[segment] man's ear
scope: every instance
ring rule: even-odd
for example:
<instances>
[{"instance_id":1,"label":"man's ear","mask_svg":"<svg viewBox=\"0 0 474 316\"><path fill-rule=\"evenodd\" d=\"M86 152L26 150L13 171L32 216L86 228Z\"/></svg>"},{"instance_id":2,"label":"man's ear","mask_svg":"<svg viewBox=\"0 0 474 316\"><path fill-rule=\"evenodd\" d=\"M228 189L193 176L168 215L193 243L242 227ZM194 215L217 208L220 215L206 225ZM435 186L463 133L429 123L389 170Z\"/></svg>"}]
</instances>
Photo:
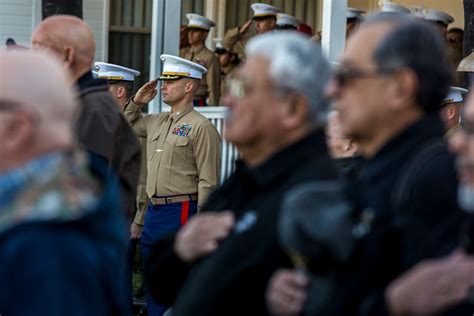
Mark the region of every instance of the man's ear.
<instances>
[{"instance_id":1,"label":"man's ear","mask_svg":"<svg viewBox=\"0 0 474 316\"><path fill-rule=\"evenodd\" d=\"M185 93L191 93L193 89L194 85L191 81L186 81L185 86L184 84Z\"/></svg>"},{"instance_id":2,"label":"man's ear","mask_svg":"<svg viewBox=\"0 0 474 316\"><path fill-rule=\"evenodd\" d=\"M416 95L419 85L418 79L416 75L412 70L405 68L401 68L395 72L394 77L395 75L397 80L393 80L387 87L387 89L390 93L388 97L392 100L391 104L392 104L395 110L404 110L406 106L408 106L415 102Z\"/></svg>"},{"instance_id":3,"label":"man's ear","mask_svg":"<svg viewBox=\"0 0 474 316\"><path fill-rule=\"evenodd\" d=\"M303 124L305 124L308 119L309 113L309 105L307 100L304 96L298 95L292 95L288 96L286 107L284 107L283 120L284 125L288 128L291 129L295 128Z\"/></svg>"},{"instance_id":4,"label":"man's ear","mask_svg":"<svg viewBox=\"0 0 474 316\"><path fill-rule=\"evenodd\" d=\"M118 86L116 90L116 94L117 98L125 98L126 92L125 88L122 86Z\"/></svg>"},{"instance_id":5,"label":"man's ear","mask_svg":"<svg viewBox=\"0 0 474 316\"><path fill-rule=\"evenodd\" d=\"M447 116L449 120L455 119L454 118L456 114L456 111L454 107L453 106L449 106L451 107L448 107L447 112Z\"/></svg>"},{"instance_id":6,"label":"man's ear","mask_svg":"<svg viewBox=\"0 0 474 316\"><path fill-rule=\"evenodd\" d=\"M358 151L358 146L356 142L352 139L349 139L348 143L347 144L346 152L350 153L352 155L356 155Z\"/></svg>"},{"instance_id":7,"label":"man's ear","mask_svg":"<svg viewBox=\"0 0 474 316\"><path fill-rule=\"evenodd\" d=\"M24 146L28 146L28 143L34 136L35 131L34 126L34 118L32 114L24 112L19 112L17 113L12 113L12 117L4 123L1 129L3 135L6 136L3 144L2 142L2 147L13 152L27 148Z\"/></svg>"},{"instance_id":8,"label":"man's ear","mask_svg":"<svg viewBox=\"0 0 474 316\"><path fill-rule=\"evenodd\" d=\"M276 19L272 19L270 20L271 22L270 24L272 28L275 28L276 26Z\"/></svg>"},{"instance_id":9,"label":"man's ear","mask_svg":"<svg viewBox=\"0 0 474 316\"><path fill-rule=\"evenodd\" d=\"M75 51L74 47L70 46L65 46L63 50L63 64L67 67L65 68L70 68L73 63L74 63L75 55Z\"/></svg>"}]
</instances>

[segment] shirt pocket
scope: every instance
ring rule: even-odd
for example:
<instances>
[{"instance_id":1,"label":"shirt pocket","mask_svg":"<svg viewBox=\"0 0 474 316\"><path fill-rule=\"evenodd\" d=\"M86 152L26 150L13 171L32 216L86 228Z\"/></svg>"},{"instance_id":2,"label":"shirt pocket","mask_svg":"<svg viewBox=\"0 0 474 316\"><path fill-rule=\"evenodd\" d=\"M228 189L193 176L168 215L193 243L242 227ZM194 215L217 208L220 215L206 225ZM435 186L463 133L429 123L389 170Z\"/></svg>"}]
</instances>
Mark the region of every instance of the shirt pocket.
<instances>
[{"instance_id":1,"label":"shirt pocket","mask_svg":"<svg viewBox=\"0 0 474 316\"><path fill-rule=\"evenodd\" d=\"M188 167L193 164L192 157L190 150L190 142L189 137L180 136L176 135L171 136L173 137L167 137L166 141L169 147L172 150L171 154L171 158L170 165L173 167Z\"/></svg>"},{"instance_id":2,"label":"shirt pocket","mask_svg":"<svg viewBox=\"0 0 474 316\"><path fill-rule=\"evenodd\" d=\"M160 131L155 131L157 132L153 133L148 137L147 142L147 160L149 161L153 160L154 156L158 153L157 151L159 150L158 145L160 137Z\"/></svg>"}]
</instances>

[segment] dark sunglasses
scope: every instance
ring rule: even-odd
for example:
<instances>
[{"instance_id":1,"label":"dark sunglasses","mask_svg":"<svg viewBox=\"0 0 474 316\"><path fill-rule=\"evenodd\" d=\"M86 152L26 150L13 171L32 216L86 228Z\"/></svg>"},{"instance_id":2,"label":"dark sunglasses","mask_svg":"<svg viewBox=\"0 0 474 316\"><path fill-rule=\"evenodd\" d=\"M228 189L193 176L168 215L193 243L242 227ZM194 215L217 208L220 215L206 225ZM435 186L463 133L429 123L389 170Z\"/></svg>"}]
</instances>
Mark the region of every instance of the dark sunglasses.
<instances>
[{"instance_id":1,"label":"dark sunglasses","mask_svg":"<svg viewBox=\"0 0 474 316\"><path fill-rule=\"evenodd\" d=\"M0 99L0 111L4 111L4 112L17 110L19 105L18 102L12 101L10 100Z\"/></svg>"},{"instance_id":2,"label":"dark sunglasses","mask_svg":"<svg viewBox=\"0 0 474 316\"><path fill-rule=\"evenodd\" d=\"M333 72L333 77L337 84L341 87L347 85L351 81L361 78L366 78L380 76L384 76L392 74L396 70L385 68L379 68L372 71L347 67L347 68L340 67Z\"/></svg>"}]
</instances>

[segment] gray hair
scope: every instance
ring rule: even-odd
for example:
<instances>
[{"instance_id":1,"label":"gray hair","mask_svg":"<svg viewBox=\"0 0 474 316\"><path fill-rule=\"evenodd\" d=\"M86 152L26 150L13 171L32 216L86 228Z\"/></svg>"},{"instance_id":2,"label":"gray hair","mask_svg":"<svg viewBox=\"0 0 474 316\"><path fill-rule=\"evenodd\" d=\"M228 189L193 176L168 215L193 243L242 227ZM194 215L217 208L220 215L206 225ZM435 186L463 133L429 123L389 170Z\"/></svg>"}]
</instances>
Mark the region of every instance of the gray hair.
<instances>
[{"instance_id":1,"label":"gray hair","mask_svg":"<svg viewBox=\"0 0 474 316\"><path fill-rule=\"evenodd\" d=\"M281 32L270 32L257 36L249 41L246 47L246 52L248 57L258 55L267 58L269 62L269 77L278 89L299 93L307 98L310 109L310 117L307 119L316 127L322 127L325 123L329 104L325 96L325 89L330 77L330 70L329 63L323 55L319 44L312 42L305 36L296 32L290 31L285 31Z\"/></svg>"},{"instance_id":2,"label":"gray hair","mask_svg":"<svg viewBox=\"0 0 474 316\"><path fill-rule=\"evenodd\" d=\"M435 111L440 109L440 104L447 94L453 77L453 71L450 65L446 51L446 41L436 29L430 24L417 18L405 15L395 14L389 15L378 15L367 20L362 26L381 23L389 23L395 26L385 37L374 51L373 58L378 67L382 69L390 69L395 70L404 67L411 69L417 77L418 81L418 89L415 96L417 104L425 112Z\"/></svg>"}]
</instances>

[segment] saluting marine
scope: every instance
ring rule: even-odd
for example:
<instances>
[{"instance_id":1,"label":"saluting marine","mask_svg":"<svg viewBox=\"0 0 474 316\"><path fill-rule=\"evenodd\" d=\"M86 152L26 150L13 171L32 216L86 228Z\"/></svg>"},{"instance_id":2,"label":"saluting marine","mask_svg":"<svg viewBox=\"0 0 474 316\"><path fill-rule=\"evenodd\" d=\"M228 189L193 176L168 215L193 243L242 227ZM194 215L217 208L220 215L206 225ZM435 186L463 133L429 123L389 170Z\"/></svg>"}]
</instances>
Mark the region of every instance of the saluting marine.
<instances>
[{"instance_id":1,"label":"saluting marine","mask_svg":"<svg viewBox=\"0 0 474 316\"><path fill-rule=\"evenodd\" d=\"M138 136L147 138L147 168L148 172L146 190L150 201L145 217L141 243L143 258L149 257L152 244L168 233L176 230L188 220L203 204L209 194L218 184L220 165L220 151L221 141L217 130L207 118L194 110L193 101L199 88L202 77L206 72L206 68L200 65L179 57L168 55L161 55L163 70L161 77L162 85L161 89L163 101L171 106L171 112L141 116L141 110L144 104L152 100L157 94L156 87L158 80L154 80L144 85L130 101L125 109L125 114ZM166 308L147 298L149 315L160 315Z\"/></svg>"}]
</instances>

